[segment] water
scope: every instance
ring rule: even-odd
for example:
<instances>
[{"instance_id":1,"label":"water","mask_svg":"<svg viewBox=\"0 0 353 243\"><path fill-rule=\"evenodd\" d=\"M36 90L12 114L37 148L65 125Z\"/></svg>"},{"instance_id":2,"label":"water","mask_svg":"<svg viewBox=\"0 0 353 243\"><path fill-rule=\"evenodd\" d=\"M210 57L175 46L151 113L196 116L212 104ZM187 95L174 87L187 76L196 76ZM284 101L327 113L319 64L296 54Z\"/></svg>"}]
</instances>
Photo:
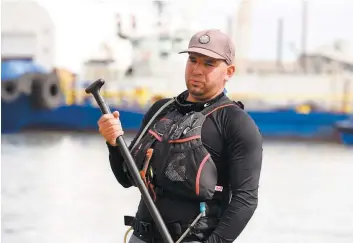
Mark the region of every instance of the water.
<instances>
[{"instance_id":1,"label":"water","mask_svg":"<svg viewBox=\"0 0 353 243\"><path fill-rule=\"evenodd\" d=\"M123 224L123 215L134 215L140 196L136 188L125 189L120 186L111 172L108 157L108 151L102 138L96 134L42 133L27 133L19 135L2 135L2 242L7 243L94 243L99 242L110 243L123 242L123 237L127 228ZM353 195L351 185L353 185L353 150L340 145L266 141L264 145L264 159L260 187L259 206L252 219L236 242L249 243L259 242L264 243L353 243Z\"/></svg>"}]
</instances>

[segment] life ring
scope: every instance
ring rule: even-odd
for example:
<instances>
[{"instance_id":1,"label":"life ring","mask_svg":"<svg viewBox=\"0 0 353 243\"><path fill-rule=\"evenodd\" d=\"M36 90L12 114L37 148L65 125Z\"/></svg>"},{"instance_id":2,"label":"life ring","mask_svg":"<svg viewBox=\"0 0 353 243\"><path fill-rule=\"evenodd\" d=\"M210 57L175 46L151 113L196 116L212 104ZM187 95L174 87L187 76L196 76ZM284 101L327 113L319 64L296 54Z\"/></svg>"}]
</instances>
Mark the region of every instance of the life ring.
<instances>
[{"instance_id":1,"label":"life ring","mask_svg":"<svg viewBox=\"0 0 353 243\"><path fill-rule=\"evenodd\" d=\"M21 92L19 88L19 80L17 79L13 80L9 80L1 83L1 99L6 102L12 102L18 98L20 96Z\"/></svg>"},{"instance_id":2,"label":"life ring","mask_svg":"<svg viewBox=\"0 0 353 243\"><path fill-rule=\"evenodd\" d=\"M45 74L38 74L32 80L32 90L31 95L33 104L36 108L47 109L53 109L58 107L62 102L63 98L60 87L60 82L58 77L55 73Z\"/></svg>"},{"instance_id":3,"label":"life ring","mask_svg":"<svg viewBox=\"0 0 353 243\"><path fill-rule=\"evenodd\" d=\"M23 93L27 95L31 95L32 91L32 88L34 80L40 79L44 79L45 78L44 76L46 75L39 73L27 73L23 75L19 78L18 86L19 84L19 90Z\"/></svg>"}]
</instances>

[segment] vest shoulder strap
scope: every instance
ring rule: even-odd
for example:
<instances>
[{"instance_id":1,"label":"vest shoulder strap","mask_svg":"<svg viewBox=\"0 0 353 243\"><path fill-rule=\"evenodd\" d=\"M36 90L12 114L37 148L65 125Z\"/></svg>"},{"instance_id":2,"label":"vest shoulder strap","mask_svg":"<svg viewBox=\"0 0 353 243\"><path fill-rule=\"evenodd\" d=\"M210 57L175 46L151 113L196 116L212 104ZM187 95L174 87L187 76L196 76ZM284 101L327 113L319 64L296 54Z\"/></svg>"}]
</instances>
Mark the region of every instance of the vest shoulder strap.
<instances>
[{"instance_id":1,"label":"vest shoulder strap","mask_svg":"<svg viewBox=\"0 0 353 243\"><path fill-rule=\"evenodd\" d=\"M218 110L228 106L233 106L233 105L237 106L237 104L233 101L228 98L226 96L222 98L217 102L207 107L201 111L202 114L206 116L207 116Z\"/></svg>"},{"instance_id":2,"label":"vest shoulder strap","mask_svg":"<svg viewBox=\"0 0 353 243\"><path fill-rule=\"evenodd\" d=\"M168 106L174 102L174 99L171 99L162 106L157 111L152 117L146 125L135 142L131 150L133 150L135 147L139 142L147 131L150 126L152 123L161 112Z\"/></svg>"}]
</instances>

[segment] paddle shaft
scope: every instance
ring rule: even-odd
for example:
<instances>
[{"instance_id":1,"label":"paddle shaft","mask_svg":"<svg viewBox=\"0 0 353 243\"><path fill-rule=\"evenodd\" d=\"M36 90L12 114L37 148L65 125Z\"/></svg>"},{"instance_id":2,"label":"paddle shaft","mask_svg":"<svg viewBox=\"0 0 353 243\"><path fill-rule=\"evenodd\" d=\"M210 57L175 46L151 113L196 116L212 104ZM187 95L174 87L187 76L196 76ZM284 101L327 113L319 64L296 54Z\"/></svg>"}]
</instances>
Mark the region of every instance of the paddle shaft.
<instances>
[{"instance_id":1,"label":"paddle shaft","mask_svg":"<svg viewBox=\"0 0 353 243\"><path fill-rule=\"evenodd\" d=\"M124 160L127 165L131 175L134 181L141 193L144 201L158 229L165 243L173 243L173 240L169 233L169 232L162 218L151 197L139 173L138 169L134 160L127 146L123 137L119 136L116 140L116 142L124 158ZM93 95L100 109L103 114L110 114L111 112L109 108L105 102L99 91L104 84L104 80L99 79L93 83L86 89L86 93L89 93Z\"/></svg>"}]
</instances>

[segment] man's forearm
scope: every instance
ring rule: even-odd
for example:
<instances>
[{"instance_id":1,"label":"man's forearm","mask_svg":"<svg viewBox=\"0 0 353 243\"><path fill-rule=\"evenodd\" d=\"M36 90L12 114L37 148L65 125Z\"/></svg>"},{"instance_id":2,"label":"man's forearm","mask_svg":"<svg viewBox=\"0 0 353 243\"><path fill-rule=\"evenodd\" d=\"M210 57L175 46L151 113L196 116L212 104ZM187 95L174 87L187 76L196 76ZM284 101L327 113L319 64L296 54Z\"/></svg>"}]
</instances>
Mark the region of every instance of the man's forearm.
<instances>
[{"instance_id":1,"label":"man's forearm","mask_svg":"<svg viewBox=\"0 0 353 243\"><path fill-rule=\"evenodd\" d=\"M249 194L246 192L241 192L232 197L232 198L221 219L218 226L206 242L209 243L226 243L233 242L240 234L244 229L256 210L258 201L256 197L249 198Z\"/></svg>"},{"instance_id":2,"label":"man's forearm","mask_svg":"<svg viewBox=\"0 0 353 243\"><path fill-rule=\"evenodd\" d=\"M111 168L114 175L118 181L123 187L127 188L132 186L131 179L130 179L127 171L125 170L124 165L124 159L118 147L114 147L108 144L109 155L109 159Z\"/></svg>"}]
</instances>

